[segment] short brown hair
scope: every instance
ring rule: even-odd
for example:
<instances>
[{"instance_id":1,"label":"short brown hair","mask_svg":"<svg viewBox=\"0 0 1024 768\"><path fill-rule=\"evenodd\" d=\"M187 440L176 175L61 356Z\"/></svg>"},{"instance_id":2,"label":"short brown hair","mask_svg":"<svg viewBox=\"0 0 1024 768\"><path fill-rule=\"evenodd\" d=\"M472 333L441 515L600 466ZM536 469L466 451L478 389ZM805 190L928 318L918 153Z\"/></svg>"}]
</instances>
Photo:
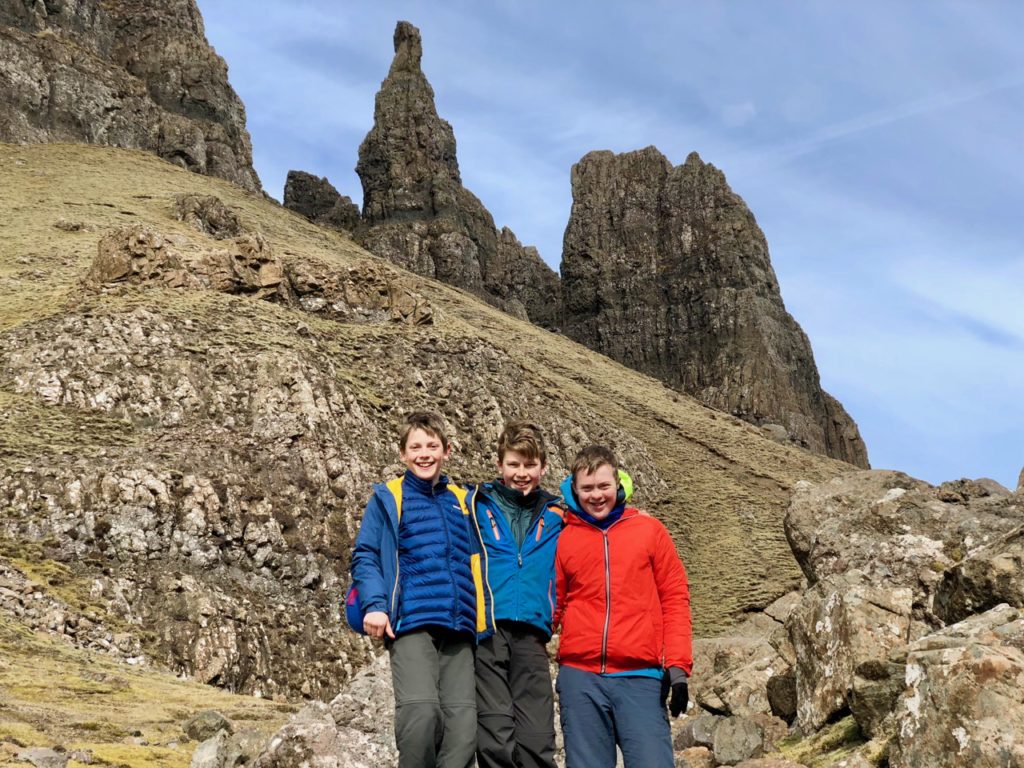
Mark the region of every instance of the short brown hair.
<instances>
[{"instance_id":1,"label":"short brown hair","mask_svg":"<svg viewBox=\"0 0 1024 768\"><path fill-rule=\"evenodd\" d=\"M442 416L436 412L430 411L422 411L409 414L401 426L399 434L399 444L400 450L405 451L409 435L413 429L419 429L440 440L444 449L448 450L449 442L445 432L445 424Z\"/></svg>"},{"instance_id":2,"label":"short brown hair","mask_svg":"<svg viewBox=\"0 0 1024 768\"><path fill-rule=\"evenodd\" d=\"M614 453L607 446L592 444L580 450L571 465L571 473L574 483L578 473L582 472L593 473L601 466L610 464L617 478L619 466Z\"/></svg>"},{"instance_id":3,"label":"short brown hair","mask_svg":"<svg viewBox=\"0 0 1024 768\"><path fill-rule=\"evenodd\" d=\"M525 420L520 420L507 423L498 440L497 449L499 463L503 460L507 451L514 451L521 454L527 458L539 460L542 466L547 464L547 454L542 431L537 425Z\"/></svg>"}]
</instances>

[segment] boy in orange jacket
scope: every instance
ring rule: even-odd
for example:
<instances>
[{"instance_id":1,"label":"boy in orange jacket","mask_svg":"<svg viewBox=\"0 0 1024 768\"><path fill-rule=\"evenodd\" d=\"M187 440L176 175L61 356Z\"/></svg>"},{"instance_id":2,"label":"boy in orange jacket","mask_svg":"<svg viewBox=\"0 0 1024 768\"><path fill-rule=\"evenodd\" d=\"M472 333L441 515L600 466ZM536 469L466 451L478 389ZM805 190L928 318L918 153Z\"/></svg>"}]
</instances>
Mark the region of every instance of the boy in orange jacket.
<instances>
[{"instance_id":1,"label":"boy in orange jacket","mask_svg":"<svg viewBox=\"0 0 1024 768\"><path fill-rule=\"evenodd\" d=\"M670 711L675 717L685 710L688 699L688 678L692 668L692 630L686 573L667 530L660 522L626 506L618 481L618 465L614 454L605 446L589 446L578 453L561 491L570 513L558 543L556 558L557 597L554 625L560 628L558 689L566 754L566 768L614 768L617 746L622 750L625 768L673 768L673 755L663 683L671 689Z\"/></svg>"}]
</instances>

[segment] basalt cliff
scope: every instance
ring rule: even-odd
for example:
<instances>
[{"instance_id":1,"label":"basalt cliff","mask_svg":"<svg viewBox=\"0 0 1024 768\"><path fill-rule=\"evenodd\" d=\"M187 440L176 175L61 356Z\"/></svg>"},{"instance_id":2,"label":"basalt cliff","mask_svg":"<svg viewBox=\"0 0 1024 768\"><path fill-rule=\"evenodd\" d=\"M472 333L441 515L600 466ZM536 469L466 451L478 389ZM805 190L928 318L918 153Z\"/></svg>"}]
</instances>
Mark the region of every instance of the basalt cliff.
<instances>
[{"instance_id":1,"label":"basalt cliff","mask_svg":"<svg viewBox=\"0 0 1024 768\"><path fill-rule=\"evenodd\" d=\"M208 44L196 0L164 0L160 2L84 0L5 0L0 6L0 142L84 142L146 150L190 170L223 178L256 192L261 184L252 165L252 151L242 103L227 81L227 65Z\"/></svg>"},{"instance_id":2,"label":"basalt cliff","mask_svg":"<svg viewBox=\"0 0 1024 768\"><path fill-rule=\"evenodd\" d=\"M654 147L617 155L607 151L588 153L572 170L573 207L565 235L561 269L564 299L564 329L568 336L631 367L661 379L709 405L759 425L773 425L810 450L867 468L867 452L856 426L839 402L822 390L809 340L784 305L764 236L746 205L729 187L722 172L692 153L681 166L674 166Z\"/></svg>"},{"instance_id":3,"label":"basalt cliff","mask_svg":"<svg viewBox=\"0 0 1024 768\"><path fill-rule=\"evenodd\" d=\"M316 177L293 171L285 191L285 204L315 221L353 231L363 247L412 271L462 287L517 316L562 332L584 345L764 429L767 436L867 468L867 451L856 424L837 400L822 390L809 339L785 308L764 236L744 202L729 187L722 172L693 155L676 169L653 147L617 156L609 152L591 152L572 169L573 209L566 229L560 279L530 246L524 248L507 227L496 233L493 220L480 201L461 185L453 128L436 113L433 91L421 69L422 42L418 29L402 21L395 30L395 58L377 96L373 127L361 146L357 169L365 191L361 220L352 215L351 204L322 179L318 181L322 202L316 211L290 191Z\"/></svg>"}]
</instances>

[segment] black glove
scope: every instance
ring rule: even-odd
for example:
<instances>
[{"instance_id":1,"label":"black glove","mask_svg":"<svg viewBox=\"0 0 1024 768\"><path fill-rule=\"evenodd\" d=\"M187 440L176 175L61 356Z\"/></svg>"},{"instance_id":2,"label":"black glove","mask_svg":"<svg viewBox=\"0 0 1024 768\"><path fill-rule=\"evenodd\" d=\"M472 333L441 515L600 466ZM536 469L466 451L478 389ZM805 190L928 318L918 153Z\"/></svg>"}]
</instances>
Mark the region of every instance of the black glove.
<instances>
[{"instance_id":1,"label":"black glove","mask_svg":"<svg viewBox=\"0 0 1024 768\"><path fill-rule=\"evenodd\" d=\"M682 668L676 667L670 667L667 671L666 679L667 678L671 692L671 696L669 700L669 711L673 719L686 711L689 699L688 692L688 677L686 673Z\"/></svg>"}]
</instances>

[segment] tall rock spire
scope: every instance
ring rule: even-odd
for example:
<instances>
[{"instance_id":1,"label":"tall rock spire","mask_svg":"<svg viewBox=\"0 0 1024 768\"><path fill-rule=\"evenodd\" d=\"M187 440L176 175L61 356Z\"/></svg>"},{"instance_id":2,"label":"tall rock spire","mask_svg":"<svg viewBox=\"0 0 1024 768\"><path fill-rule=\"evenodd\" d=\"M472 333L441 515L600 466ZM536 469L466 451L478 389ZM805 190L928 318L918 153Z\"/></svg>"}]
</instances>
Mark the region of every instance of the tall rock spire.
<instances>
[{"instance_id":1,"label":"tall rock spire","mask_svg":"<svg viewBox=\"0 0 1024 768\"><path fill-rule=\"evenodd\" d=\"M462 287L515 315L548 327L558 327L559 283L557 275L541 260L535 249L523 247L510 231L498 234L493 218L480 201L462 185L456 154L456 142L451 125L436 112L433 90L421 69L422 40L418 29L404 20L397 25L394 36L395 58L376 98L373 127L360 146L357 169L364 191L362 225L357 236L365 248L417 273Z\"/></svg>"},{"instance_id":2,"label":"tall rock spire","mask_svg":"<svg viewBox=\"0 0 1024 768\"><path fill-rule=\"evenodd\" d=\"M743 200L730 189L722 172L693 153L676 168L654 147L618 155L605 151L588 153L572 170L573 208L565 236L561 271L565 301L564 331L577 341L694 395L706 404L760 425L780 424L792 439L813 451L867 467L867 451L855 424L838 402L822 390L808 338L784 306L764 236Z\"/></svg>"}]
</instances>

